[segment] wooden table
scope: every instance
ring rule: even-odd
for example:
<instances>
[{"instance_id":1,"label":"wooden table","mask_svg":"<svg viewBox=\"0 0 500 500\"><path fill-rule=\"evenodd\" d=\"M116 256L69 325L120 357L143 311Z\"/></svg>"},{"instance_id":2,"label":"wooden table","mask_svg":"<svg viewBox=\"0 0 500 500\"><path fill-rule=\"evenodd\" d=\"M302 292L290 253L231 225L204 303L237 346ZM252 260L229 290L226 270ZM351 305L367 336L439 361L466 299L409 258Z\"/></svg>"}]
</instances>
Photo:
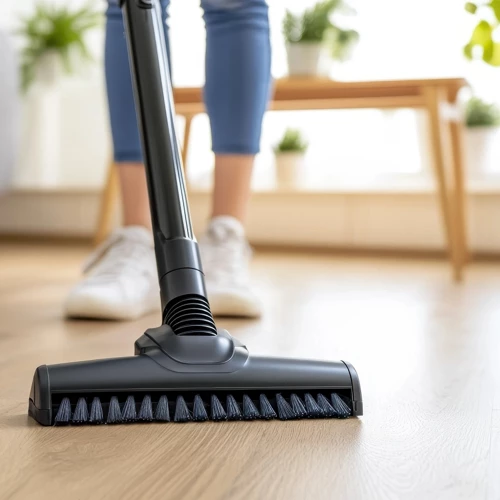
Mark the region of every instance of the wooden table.
<instances>
[{"instance_id":1,"label":"wooden table","mask_svg":"<svg viewBox=\"0 0 500 500\"><path fill-rule=\"evenodd\" d=\"M436 176L439 205L454 279L460 281L463 276L463 270L468 258L465 213L464 172L462 149L462 138L463 126L460 114L454 108L459 90L468 84L463 78L381 81L339 82L326 79L294 79L277 79L269 109L274 110L297 110L375 108L382 109L412 108L425 110L428 117L434 171ZM205 111L203 101L202 88L174 88L176 112L185 117L186 122L183 140L183 161L186 166L192 120L194 116ZM118 192L116 170L110 167L102 203L96 239L101 241L109 230L111 216Z\"/></svg>"}]
</instances>

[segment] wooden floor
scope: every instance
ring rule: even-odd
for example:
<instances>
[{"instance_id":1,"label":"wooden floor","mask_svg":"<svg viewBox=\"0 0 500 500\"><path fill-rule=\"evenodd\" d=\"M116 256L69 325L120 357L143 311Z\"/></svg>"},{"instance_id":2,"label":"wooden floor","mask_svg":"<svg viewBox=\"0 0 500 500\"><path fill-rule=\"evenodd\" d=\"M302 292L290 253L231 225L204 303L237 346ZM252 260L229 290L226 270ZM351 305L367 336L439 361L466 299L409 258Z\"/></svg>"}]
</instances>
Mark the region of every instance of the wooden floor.
<instances>
[{"instance_id":1,"label":"wooden floor","mask_svg":"<svg viewBox=\"0 0 500 500\"><path fill-rule=\"evenodd\" d=\"M157 314L129 323L65 321L61 318L61 301L77 276L85 248L39 245L2 244L0 254L0 498L143 499L500 499L500 266L492 264L472 265L465 284L458 286L451 282L447 263L275 254L256 255L253 280L266 306L262 321L220 321L220 325L231 329L255 353L350 360L360 373L364 398L365 416L359 419L280 422L130 425L71 428L42 428L27 418L27 400L34 368L41 364L132 354L133 342L147 327L158 324Z\"/></svg>"}]
</instances>

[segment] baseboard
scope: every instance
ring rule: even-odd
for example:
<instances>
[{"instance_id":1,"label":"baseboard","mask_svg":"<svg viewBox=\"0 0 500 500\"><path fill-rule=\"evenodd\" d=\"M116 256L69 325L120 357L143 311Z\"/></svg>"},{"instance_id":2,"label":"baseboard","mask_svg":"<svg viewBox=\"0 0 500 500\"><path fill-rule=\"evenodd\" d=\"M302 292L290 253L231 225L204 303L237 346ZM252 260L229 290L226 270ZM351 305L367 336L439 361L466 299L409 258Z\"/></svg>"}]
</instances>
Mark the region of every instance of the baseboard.
<instances>
[{"instance_id":1,"label":"baseboard","mask_svg":"<svg viewBox=\"0 0 500 500\"><path fill-rule=\"evenodd\" d=\"M249 238L252 244L263 247L317 249L347 249L349 253L356 251L381 252L394 251L401 255L410 252L421 254L444 254L444 241L441 218L435 193L424 190L404 193L392 192L324 193L304 192L259 192L253 193L247 228ZM29 191L12 192L0 199L0 235L15 237L59 238L90 241L95 233L100 201L100 191L68 190L59 192ZM468 197L468 237L471 251L474 255L495 257L500 254L500 231L497 224L500 219L500 192L490 190L471 193ZM210 213L210 195L206 192L190 192L189 197L194 228L197 233L202 231Z\"/></svg>"},{"instance_id":2,"label":"baseboard","mask_svg":"<svg viewBox=\"0 0 500 500\"><path fill-rule=\"evenodd\" d=\"M438 260L443 261L448 260L448 253L443 250L423 250L382 248L336 247L295 245L252 244L253 250L258 253L276 253L288 255L299 254L361 258L372 257L384 259ZM94 244L92 238L88 236L65 236L56 234L36 235L26 235L2 233L0 237L0 243L15 244L31 244L52 246L61 245L72 247L88 246L90 249ZM479 252L470 253L470 262L500 262L500 252Z\"/></svg>"}]
</instances>

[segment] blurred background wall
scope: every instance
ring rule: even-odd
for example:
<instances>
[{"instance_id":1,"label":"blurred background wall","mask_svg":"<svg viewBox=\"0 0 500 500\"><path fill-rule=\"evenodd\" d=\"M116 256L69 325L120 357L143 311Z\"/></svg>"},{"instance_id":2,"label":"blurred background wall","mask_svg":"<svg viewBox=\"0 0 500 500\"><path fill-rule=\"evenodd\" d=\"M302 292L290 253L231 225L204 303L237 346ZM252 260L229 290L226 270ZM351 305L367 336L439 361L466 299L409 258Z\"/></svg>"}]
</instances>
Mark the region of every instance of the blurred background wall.
<instances>
[{"instance_id":1,"label":"blurred background wall","mask_svg":"<svg viewBox=\"0 0 500 500\"><path fill-rule=\"evenodd\" d=\"M424 119L418 111L406 110L388 111L369 109L361 110L282 112L268 113L265 119L261 153L258 158L254 181L257 197L266 201L258 213L263 213L271 206L284 206L283 196L294 206L318 202L318 197L306 198L318 191L332 193L320 208L337 220L340 212L352 214L342 218L342 236L320 239L320 243L351 245L355 233L363 239L371 232L364 229L376 226L375 236L366 240L367 245L412 247L441 248L439 215L434 216L433 184ZM87 39L95 61L60 81L49 118L42 123L37 122L29 96L23 97L23 124L21 132L21 152L15 174L14 189L7 199L0 200L0 231L91 236L111 151L108 127L102 66L104 29L97 29ZM353 57L348 62L331 64L330 76L339 80L398 79L464 76L471 82L475 93L486 99L498 100L500 71L482 63L465 61L462 50L476 21L464 12L463 3L456 0L423 0L416 2L355 0L350 3L357 11L351 22L361 35ZM180 86L201 86L204 78L204 32L198 0L173 0L170 10L174 84ZM307 170L301 189L303 196L297 201L293 193L271 195L275 185L273 147L287 126L300 126L310 145L306 156ZM500 210L496 203L496 195L500 190L500 161L491 161L480 179L471 179L471 226L473 247L500 252L500 244L490 234L489 226L477 226L476 219L483 225L486 215ZM195 216L202 220L206 211L206 191L209 187L212 164L208 119L203 115L194 119L189 159L189 172ZM277 78L286 75L286 52L281 27L285 9L300 10L314 2L293 0L272 0L270 7L273 54L273 75ZM33 11L36 0L6 0L0 3L0 28L10 34L15 48L21 42L12 34L22 16ZM36 161L36 148L29 147L34 127L45 128L52 171L48 176L25 175ZM406 226L405 214L417 221L421 231L404 239L399 229ZM55 4L78 5L88 3L78 0L46 0ZM44 206L46 211L42 222L35 219L32 210ZM327 220L318 226L318 235L335 225ZM361 229L353 230L357 213L363 213ZM404 199L412 192L414 202L405 210ZM97 0L92 4L104 12L105 1ZM255 238L265 242L269 239L265 231ZM403 208L397 219L391 218L398 206ZM363 220L369 210L374 214ZM381 226L384 219L388 228Z\"/></svg>"}]
</instances>

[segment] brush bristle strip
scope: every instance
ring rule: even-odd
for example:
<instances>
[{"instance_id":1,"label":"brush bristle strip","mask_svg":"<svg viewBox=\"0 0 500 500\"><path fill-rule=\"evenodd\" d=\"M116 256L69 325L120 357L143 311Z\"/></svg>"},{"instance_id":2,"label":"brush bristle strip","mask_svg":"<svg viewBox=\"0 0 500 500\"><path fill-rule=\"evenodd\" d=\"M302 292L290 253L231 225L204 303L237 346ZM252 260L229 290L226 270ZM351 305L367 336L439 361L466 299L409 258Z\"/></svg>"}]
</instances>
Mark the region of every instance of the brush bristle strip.
<instances>
[{"instance_id":1,"label":"brush bristle strip","mask_svg":"<svg viewBox=\"0 0 500 500\"><path fill-rule=\"evenodd\" d=\"M227 420L227 415L220 401L216 395L212 395L211 398L211 419L214 421L220 421Z\"/></svg>"},{"instance_id":2,"label":"brush bristle strip","mask_svg":"<svg viewBox=\"0 0 500 500\"><path fill-rule=\"evenodd\" d=\"M275 394L263 393L258 396L258 407L250 395L240 393L239 395L227 394L221 399L215 394L204 396L205 402L200 394L189 396L178 395L173 410L173 420L178 423L191 421L202 422L210 419L214 421L235 420L276 419L285 420L309 418L348 418L351 414L351 408L339 394L331 393L329 399L326 394L310 393ZM108 403L103 403L99 397L93 397L91 403L89 396L73 400L73 408L69 397L63 397L58 407L54 420L54 425L64 425L99 424L103 423L112 424L138 422L171 422L169 402L167 395L155 396L147 393L138 401L134 395L128 395L121 405L117 396L112 396Z\"/></svg>"},{"instance_id":3,"label":"brush bristle strip","mask_svg":"<svg viewBox=\"0 0 500 500\"><path fill-rule=\"evenodd\" d=\"M261 416L257 408L250 397L247 394L243 395L243 418L246 420L254 420L260 418Z\"/></svg>"},{"instance_id":4,"label":"brush bristle strip","mask_svg":"<svg viewBox=\"0 0 500 500\"><path fill-rule=\"evenodd\" d=\"M71 404L69 398L63 398L58 409L54 422L55 422L55 425L65 425L69 423L71 418Z\"/></svg>"},{"instance_id":5,"label":"brush bristle strip","mask_svg":"<svg viewBox=\"0 0 500 500\"><path fill-rule=\"evenodd\" d=\"M168 399L166 395L162 395L159 400L157 404L154 416L154 420L161 422L170 422L170 418L169 405Z\"/></svg>"},{"instance_id":6,"label":"brush bristle strip","mask_svg":"<svg viewBox=\"0 0 500 500\"><path fill-rule=\"evenodd\" d=\"M206 410L205 405L200 395L196 395L194 399L193 408L193 420L197 422L200 422L208 420L208 415Z\"/></svg>"}]
</instances>

